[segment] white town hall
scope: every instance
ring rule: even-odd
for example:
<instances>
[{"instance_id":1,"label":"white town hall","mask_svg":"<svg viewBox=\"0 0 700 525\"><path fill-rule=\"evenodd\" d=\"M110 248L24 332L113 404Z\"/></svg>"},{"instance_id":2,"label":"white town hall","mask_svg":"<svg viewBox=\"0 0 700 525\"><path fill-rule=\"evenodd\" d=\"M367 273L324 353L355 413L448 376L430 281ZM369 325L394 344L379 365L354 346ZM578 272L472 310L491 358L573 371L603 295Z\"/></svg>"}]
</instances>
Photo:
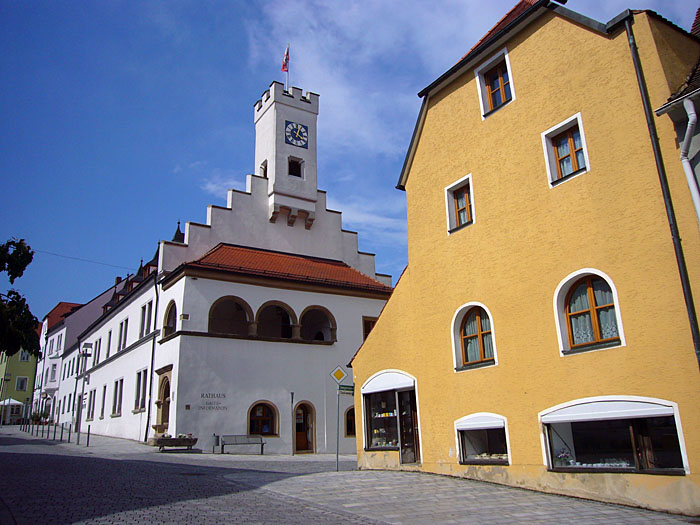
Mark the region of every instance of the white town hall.
<instances>
[{"instance_id":1,"label":"white town hall","mask_svg":"<svg viewBox=\"0 0 700 525\"><path fill-rule=\"evenodd\" d=\"M227 207L208 206L206 224L187 222L183 232L178 228L172 241L162 241L153 260L143 265L136 274L118 283L100 313L77 338L70 355L62 356L66 362L85 349L90 353L72 380L64 382L84 408L79 411L64 399L71 394L59 387L53 403L55 422L68 423L79 417L83 433L89 424L92 433L144 441L165 434L192 434L200 439L198 446L206 450L213 445L213 435L264 435L266 453L335 452L336 442L337 384L329 374L339 365L344 369L361 344L391 293L391 276L375 273L374 255L358 251L357 233L342 229L341 213L326 209L326 193L317 189L317 135L318 95L273 82L254 106L256 175L247 175L246 191L228 190ZM340 453L355 453L354 416L351 396L340 396Z\"/></svg>"}]
</instances>

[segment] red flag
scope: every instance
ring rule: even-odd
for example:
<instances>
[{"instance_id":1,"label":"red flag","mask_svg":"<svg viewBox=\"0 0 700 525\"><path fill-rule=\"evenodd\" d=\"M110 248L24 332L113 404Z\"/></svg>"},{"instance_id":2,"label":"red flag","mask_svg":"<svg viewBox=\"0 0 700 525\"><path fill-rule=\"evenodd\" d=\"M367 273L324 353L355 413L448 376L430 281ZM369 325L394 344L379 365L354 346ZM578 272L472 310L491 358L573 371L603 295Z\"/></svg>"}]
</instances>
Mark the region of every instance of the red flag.
<instances>
[{"instance_id":1,"label":"red flag","mask_svg":"<svg viewBox=\"0 0 700 525\"><path fill-rule=\"evenodd\" d=\"M289 45L288 45L285 51L285 52L282 63L281 71L286 72L290 71L289 70Z\"/></svg>"}]
</instances>

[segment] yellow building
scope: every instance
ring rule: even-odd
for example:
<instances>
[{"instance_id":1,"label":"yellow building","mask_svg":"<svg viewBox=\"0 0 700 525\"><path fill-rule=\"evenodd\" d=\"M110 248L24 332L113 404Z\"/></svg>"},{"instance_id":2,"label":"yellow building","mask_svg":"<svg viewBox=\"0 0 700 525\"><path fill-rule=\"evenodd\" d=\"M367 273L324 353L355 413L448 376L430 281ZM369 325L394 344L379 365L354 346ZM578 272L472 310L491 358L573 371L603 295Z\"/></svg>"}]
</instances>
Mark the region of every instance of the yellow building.
<instances>
[{"instance_id":1,"label":"yellow building","mask_svg":"<svg viewBox=\"0 0 700 525\"><path fill-rule=\"evenodd\" d=\"M466 477L532 489L689 514L700 514L700 379L697 328L692 296L700 297L700 235L698 219L680 161L672 120L652 115L683 82L700 57L700 40L650 11L626 11L605 25L548 1L524 0L503 18L461 61L421 92L422 106L398 186L407 196L409 264L373 330L353 361L359 468L415 470ZM653 147L647 114L658 132L658 148Z\"/></svg>"}]
</instances>

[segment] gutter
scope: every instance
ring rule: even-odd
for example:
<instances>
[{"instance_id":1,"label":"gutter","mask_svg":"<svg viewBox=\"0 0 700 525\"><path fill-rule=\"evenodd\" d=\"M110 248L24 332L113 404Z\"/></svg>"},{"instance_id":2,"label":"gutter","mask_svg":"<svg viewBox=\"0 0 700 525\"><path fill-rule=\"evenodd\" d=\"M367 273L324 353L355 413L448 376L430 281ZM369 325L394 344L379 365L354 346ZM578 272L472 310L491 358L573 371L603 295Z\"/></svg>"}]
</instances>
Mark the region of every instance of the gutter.
<instances>
[{"instance_id":1,"label":"gutter","mask_svg":"<svg viewBox=\"0 0 700 525\"><path fill-rule=\"evenodd\" d=\"M648 93L636 42L632 28L632 17L631 12L624 22L641 97L660 184L672 239L691 332L696 358L700 368L700 331L687 269L678 229L669 186L664 164L659 144L658 136L649 99Z\"/></svg>"},{"instance_id":2,"label":"gutter","mask_svg":"<svg viewBox=\"0 0 700 525\"><path fill-rule=\"evenodd\" d=\"M700 225L700 189L688 156L691 141L694 134L697 122L697 116L694 104L690 98L686 98L682 103L688 117L688 123L682 144L680 150L680 158L696 212Z\"/></svg>"}]
</instances>

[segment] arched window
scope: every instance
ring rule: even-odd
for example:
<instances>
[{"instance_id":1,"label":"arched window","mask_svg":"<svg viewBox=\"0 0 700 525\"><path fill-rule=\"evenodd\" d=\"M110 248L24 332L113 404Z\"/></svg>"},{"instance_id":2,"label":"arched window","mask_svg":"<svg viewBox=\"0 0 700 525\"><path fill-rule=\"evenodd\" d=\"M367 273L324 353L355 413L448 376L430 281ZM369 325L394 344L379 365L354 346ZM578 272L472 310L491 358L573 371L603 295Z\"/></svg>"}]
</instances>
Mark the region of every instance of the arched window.
<instances>
[{"instance_id":1,"label":"arched window","mask_svg":"<svg viewBox=\"0 0 700 525\"><path fill-rule=\"evenodd\" d=\"M276 422L276 410L270 404L261 402L254 405L249 412L249 434L264 435L277 435Z\"/></svg>"},{"instance_id":2,"label":"arched window","mask_svg":"<svg viewBox=\"0 0 700 525\"><path fill-rule=\"evenodd\" d=\"M223 297L215 302L212 306L209 313L209 323L208 332L218 334L248 335L249 306L239 299L234 297Z\"/></svg>"},{"instance_id":3,"label":"arched window","mask_svg":"<svg viewBox=\"0 0 700 525\"><path fill-rule=\"evenodd\" d=\"M258 335L266 337L285 338L292 338L292 327L293 321L288 310L276 304L270 304L262 309L258 315Z\"/></svg>"},{"instance_id":4,"label":"arched window","mask_svg":"<svg viewBox=\"0 0 700 525\"><path fill-rule=\"evenodd\" d=\"M354 407L350 407L345 413L345 437L356 437L355 422L355 412Z\"/></svg>"},{"instance_id":5,"label":"arched window","mask_svg":"<svg viewBox=\"0 0 700 525\"><path fill-rule=\"evenodd\" d=\"M605 280L595 275L588 275L573 284L566 298L565 309L570 349L576 349L602 343L614 343L620 341L616 317L614 297L611 288Z\"/></svg>"},{"instance_id":6,"label":"arched window","mask_svg":"<svg viewBox=\"0 0 700 525\"><path fill-rule=\"evenodd\" d=\"M308 341L334 341L336 328L334 319L326 309L318 306L313 306L306 309L301 316L301 339Z\"/></svg>"},{"instance_id":7,"label":"arched window","mask_svg":"<svg viewBox=\"0 0 700 525\"><path fill-rule=\"evenodd\" d=\"M163 327L163 337L166 337L172 334L176 331L177 309L174 301L171 301L168 306L166 310L165 319Z\"/></svg>"},{"instance_id":8,"label":"arched window","mask_svg":"<svg viewBox=\"0 0 700 525\"><path fill-rule=\"evenodd\" d=\"M474 306L465 315L461 325L460 334L462 353L462 364L467 365L491 362L494 358L493 341L491 327L491 321L485 310L478 306Z\"/></svg>"}]
</instances>

